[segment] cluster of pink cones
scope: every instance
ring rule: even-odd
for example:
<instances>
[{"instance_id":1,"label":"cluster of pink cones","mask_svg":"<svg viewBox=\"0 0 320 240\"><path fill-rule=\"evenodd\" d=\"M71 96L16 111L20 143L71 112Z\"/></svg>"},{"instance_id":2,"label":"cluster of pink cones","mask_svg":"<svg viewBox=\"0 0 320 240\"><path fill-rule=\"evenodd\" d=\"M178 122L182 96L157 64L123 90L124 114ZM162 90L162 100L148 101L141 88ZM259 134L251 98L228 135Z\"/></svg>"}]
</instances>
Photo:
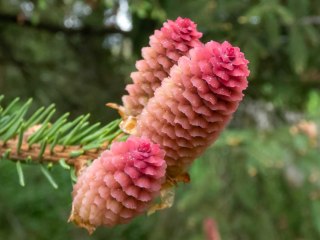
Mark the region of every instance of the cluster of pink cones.
<instances>
[{"instance_id":1,"label":"cluster of pink cones","mask_svg":"<svg viewBox=\"0 0 320 240\"><path fill-rule=\"evenodd\" d=\"M126 223L136 216L145 212L166 185L164 181L172 181L182 176L193 161L204 152L207 147L215 141L229 121L243 97L243 92L247 87L247 78L249 74L248 63L240 49L226 42L220 43L212 41L204 44L200 42L201 33L197 31L196 26L190 19L179 18L175 21L168 21L150 37L149 46L142 49L143 59L136 63L137 71L131 74L133 83L127 86L128 95L123 97L124 111L127 117L132 117L136 118L135 137L129 137L126 142L115 143L86 169L79 177L73 192L73 207L70 219L79 225L86 228L90 231L101 225L112 226L122 223Z\"/></svg>"}]
</instances>

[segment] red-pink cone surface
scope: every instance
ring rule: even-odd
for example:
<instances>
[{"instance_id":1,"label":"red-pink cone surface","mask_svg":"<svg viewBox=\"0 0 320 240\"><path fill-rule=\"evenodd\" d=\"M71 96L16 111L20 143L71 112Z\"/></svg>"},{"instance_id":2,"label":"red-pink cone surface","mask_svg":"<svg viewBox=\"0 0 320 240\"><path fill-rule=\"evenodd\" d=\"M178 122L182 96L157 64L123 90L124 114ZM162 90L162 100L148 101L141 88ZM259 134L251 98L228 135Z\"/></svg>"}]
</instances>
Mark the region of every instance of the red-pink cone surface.
<instances>
[{"instance_id":1,"label":"red-pink cone surface","mask_svg":"<svg viewBox=\"0 0 320 240\"><path fill-rule=\"evenodd\" d=\"M164 151L160 149L159 145L153 143L149 140L145 138L139 138L131 136L126 142L116 142L112 144L110 150L107 150L86 169L79 177L74 187L72 209L70 220L91 232L99 225L113 226L117 224L126 223L136 216L146 211L154 198L158 196L161 186L165 179L166 163L164 159Z\"/></svg>"},{"instance_id":2,"label":"red-pink cone surface","mask_svg":"<svg viewBox=\"0 0 320 240\"><path fill-rule=\"evenodd\" d=\"M147 137L156 143L160 144L166 152L166 159L168 166L168 174L174 177L186 170L193 160L201 154L209 145L215 141L230 119L243 97L243 90L247 88L247 79L249 72L247 65L248 63L240 49L231 45L227 41L221 44L217 42L212 41L204 45L196 47L190 51L190 57L185 56L180 58L177 65L171 68L170 77L163 80L162 85L156 91L154 97L150 100L138 119L137 126L137 135Z\"/></svg>"},{"instance_id":3,"label":"red-pink cone surface","mask_svg":"<svg viewBox=\"0 0 320 240\"><path fill-rule=\"evenodd\" d=\"M203 221L203 226L204 232L206 236L206 240L221 240L221 239L218 227L216 221L211 218L208 218Z\"/></svg>"},{"instance_id":4,"label":"red-pink cone surface","mask_svg":"<svg viewBox=\"0 0 320 240\"><path fill-rule=\"evenodd\" d=\"M127 85L126 89L130 95L125 95L122 99L127 115L138 116L150 98L154 96L154 91L161 85L161 81L168 76L171 68L178 60L182 56L187 55L190 49L200 44L199 38L202 36L202 33L198 32L195 24L190 19L178 17L175 21L168 20L160 30L156 30L154 34L150 38L150 47L146 47L142 49L142 54L143 60L137 61L136 68L139 70L130 74L134 84Z\"/></svg>"}]
</instances>

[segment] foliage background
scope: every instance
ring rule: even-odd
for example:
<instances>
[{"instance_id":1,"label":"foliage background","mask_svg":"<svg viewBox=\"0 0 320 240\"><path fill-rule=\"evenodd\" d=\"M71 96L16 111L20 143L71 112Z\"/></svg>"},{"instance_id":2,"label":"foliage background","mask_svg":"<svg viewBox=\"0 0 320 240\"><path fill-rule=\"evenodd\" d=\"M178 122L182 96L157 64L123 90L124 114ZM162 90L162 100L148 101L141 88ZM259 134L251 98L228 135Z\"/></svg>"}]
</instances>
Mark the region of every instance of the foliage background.
<instances>
[{"instance_id":1,"label":"foliage background","mask_svg":"<svg viewBox=\"0 0 320 240\"><path fill-rule=\"evenodd\" d=\"M23 189L19 186L15 168L12 163L0 162L0 239L204 239L203 220L208 217L216 220L223 239L320 239L320 196L319 135L315 144L309 135L292 131L292 126L305 119L314 122L319 127L320 91L320 2L315 0L175 0L131 0L89 0L39 1L0 0L0 93L5 94L7 100L20 95L21 99L35 98L35 107L55 102L60 113L70 111L73 116L90 112L94 121L107 122L117 115L103 106L107 102L119 102L136 60L140 58L140 48L147 45L149 35L167 19L174 19L179 16L192 18L204 34L203 40L229 41L242 49L250 61L250 86L246 92L246 98L231 124L218 140L190 170L192 182L177 189L175 207L148 217L139 217L130 224L110 229L99 229L91 238L82 230L66 223L71 203L71 183L69 175L58 167L52 169L60 190L53 190L39 170L32 166L24 166L27 184Z\"/></svg>"}]
</instances>

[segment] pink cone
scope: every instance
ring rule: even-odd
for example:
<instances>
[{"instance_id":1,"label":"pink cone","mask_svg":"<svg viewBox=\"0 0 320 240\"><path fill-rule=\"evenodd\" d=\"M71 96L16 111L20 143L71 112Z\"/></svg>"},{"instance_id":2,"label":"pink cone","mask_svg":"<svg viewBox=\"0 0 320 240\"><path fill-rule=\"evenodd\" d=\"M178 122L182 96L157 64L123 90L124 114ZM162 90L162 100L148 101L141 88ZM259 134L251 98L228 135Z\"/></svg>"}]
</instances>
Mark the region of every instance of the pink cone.
<instances>
[{"instance_id":1,"label":"pink cone","mask_svg":"<svg viewBox=\"0 0 320 240\"><path fill-rule=\"evenodd\" d=\"M150 47L146 47L142 49L143 60L137 61L136 68L139 70L130 74L134 84L127 85L126 89L130 95L125 95L122 99L127 115L138 116L150 98L154 96L154 91L161 85L161 81L168 76L171 68L178 60L182 56L187 55L190 49L200 44L199 38L202 36L202 33L198 32L196 28L196 24L189 19L180 17L173 21L170 20L164 24L161 30L156 30L154 34L150 38Z\"/></svg>"},{"instance_id":2,"label":"pink cone","mask_svg":"<svg viewBox=\"0 0 320 240\"><path fill-rule=\"evenodd\" d=\"M161 186L165 179L166 164L164 160L164 151L159 148L159 145L153 143L145 138L138 138L132 136L125 142L116 142L111 145L111 149L102 153L101 157L95 160L79 177L77 182L74 187L72 209L70 220L92 232L96 227L101 225L112 226L123 223L126 223L136 216L146 211L152 202L159 194Z\"/></svg>"},{"instance_id":3,"label":"pink cone","mask_svg":"<svg viewBox=\"0 0 320 240\"><path fill-rule=\"evenodd\" d=\"M228 123L243 97L243 90L247 88L247 79L249 72L247 65L248 63L240 49L231 45L227 41L222 44L212 41L204 45L196 47L190 51L190 57L181 57L176 65L171 69L170 76L163 81L161 87L156 90L155 95L148 103L138 119L137 126L137 135L147 137L156 143L160 144L166 152L166 159L168 166L168 174L173 177L178 175L185 171L192 161L202 154L207 147L215 141L221 132Z\"/></svg>"},{"instance_id":4,"label":"pink cone","mask_svg":"<svg viewBox=\"0 0 320 240\"><path fill-rule=\"evenodd\" d=\"M219 231L218 226L215 220L211 218L206 218L203 222L203 228L206 238L206 240L221 240L221 239Z\"/></svg>"}]
</instances>

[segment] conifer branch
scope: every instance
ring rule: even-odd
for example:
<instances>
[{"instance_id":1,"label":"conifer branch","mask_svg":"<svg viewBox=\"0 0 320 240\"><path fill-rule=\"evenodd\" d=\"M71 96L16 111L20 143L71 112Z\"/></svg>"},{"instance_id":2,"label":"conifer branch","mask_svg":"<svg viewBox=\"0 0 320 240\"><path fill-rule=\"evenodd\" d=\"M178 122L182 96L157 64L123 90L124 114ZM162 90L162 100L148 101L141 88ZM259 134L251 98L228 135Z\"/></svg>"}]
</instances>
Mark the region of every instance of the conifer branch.
<instances>
[{"instance_id":1,"label":"conifer branch","mask_svg":"<svg viewBox=\"0 0 320 240\"><path fill-rule=\"evenodd\" d=\"M0 106L0 159L5 159L18 162L18 164L23 163L58 163L65 166L75 166L76 169L85 162L91 161L99 157L100 153L107 148L113 139L123 136L124 134L119 128L120 119L114 121L102 127L100 123L92 124L88 123L89 114L80 116L72 121L68 120L69 113L63 115L55 121L51 121L55 111L54 105L40 108L28 117L26 117L32 102L31 99L24 103L17 98L4 107ZM0 95L0 103L4 97Z\"/></svg>"}]
</instances>

